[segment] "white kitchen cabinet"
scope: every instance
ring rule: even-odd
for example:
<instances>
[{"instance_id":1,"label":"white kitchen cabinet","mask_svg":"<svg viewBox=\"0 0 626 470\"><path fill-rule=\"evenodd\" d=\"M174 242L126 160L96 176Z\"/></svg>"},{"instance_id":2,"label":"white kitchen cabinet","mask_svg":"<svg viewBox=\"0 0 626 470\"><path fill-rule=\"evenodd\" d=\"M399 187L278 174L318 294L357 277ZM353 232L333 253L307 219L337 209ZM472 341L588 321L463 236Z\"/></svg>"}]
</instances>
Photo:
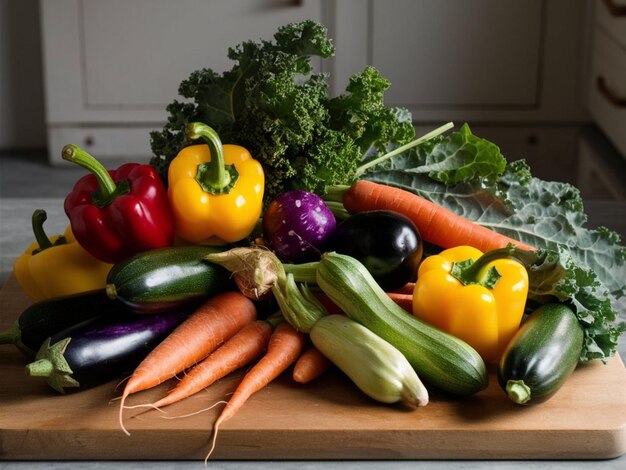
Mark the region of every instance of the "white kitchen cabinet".
<instances>
[{"instance_id":1,"label":"white kitchen cabinet","mask_svg":"<svg viewBox=\"0 0 626 470\"><path fill-rule=\"evenodd\" d=\"M339 84L366 63L376 66L392 83L388 96L389 103L407 106L417 121L470 120L484 122L516 123L525 122L576 122L585 118L581 103L582 55L585 3L581 1L561 0L371 0L367 1L349 0L336 3L336 36L339 49L347 42L353 47L351 54L335 64L334 75ZM351 27L342 28L346 21Z\"/></svg>"},{"instance_id":2,"label":"white kitchen cabinet","mask_svg":"<svg viewBox=\"0 0 626 470\"><path fill-rule=\"evenodd\" d=\"M586 95L588 108L595 121L619 152L626 158L626 1L610 0L592 2L592 32L590 40L591 64L587 77L587 91Z\"/></svg>"},{"instance_id":3,"label":"white kitchen cabinet","mask_svg":"<svg viewBox=\"0 0 626 470\"><path fill-rule=\"evenodd\" d=\"M271 39L280 25L307 18L322 21L324 3L320 0L295 1L291 0L176 0L41 0L41 8L48 142L50 162L61 162L60 152L63 145L72 142L83 146L99 158L115 157L146 158L150 155L149 132L162 126L166 120L166 105L178 97L178 84L197 68L208 67L220 72L233 66L227 57L227 48L248 40Z\"/></svg>"},{"instance_id":4,"label":"white kitchen cabinet","mask_svg":"<svg viewBox=\"0 0 626 470\"><path fill-rule=\"evenodd\" d=\"M349 77L371 63L393 84L386 94L387 104L408 107L418 127L450 121L460 124L465 121L488 128L497 143L499 129L506 135L518 126L523 135L512 152L531 146L540 160L553 151L551 136L570 142L573 130L588 118L582 105L584 1L558 0L281 0L177 0L43 0L41 4L44 46L48 136L51 161L58 162L61 146L71 141L83 145L100 158L125 156L135 158L149 156L149 131L161 127L166 117L165 106L177 97L178 83L196 69L207 66L219 71L230 66L226 57L227 48L248 39L270 39L280 25L307 17L325 23L338 51L335 57L315 65L330 75L330 91L333 95L344 90ZM552 127L553 132L533 132L537 126Z\"/></svg>"}]
</instances>

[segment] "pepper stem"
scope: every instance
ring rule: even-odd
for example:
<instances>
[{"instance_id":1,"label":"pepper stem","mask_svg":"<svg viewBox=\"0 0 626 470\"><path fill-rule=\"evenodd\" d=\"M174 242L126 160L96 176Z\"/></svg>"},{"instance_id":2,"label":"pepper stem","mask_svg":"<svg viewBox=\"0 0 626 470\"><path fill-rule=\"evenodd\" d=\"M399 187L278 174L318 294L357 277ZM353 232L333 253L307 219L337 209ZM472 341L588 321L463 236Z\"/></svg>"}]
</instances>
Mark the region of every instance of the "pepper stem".
<instances>
[{"instance_id":1,"label":"pepper stem","mask_svg":"<svg viewBox=\"0 0 626 470\"><path fill-rule=\"evenodd\" d=\"M127 180L120 181L117 185L105 167L86 151L74 144L69 144L62 148L62 158L67 161L80 165L94 175L98 183L98 190L92 195L94 204L100 207L104 207L119 195L130 192L130 188Z\"/></svg>"},{"instance_id":2,"label":"pepper stem","mask_svg":"<svg viewBox=\"0 0 626 470\"><path fill-rule=\"evenodd\" d=\"M43 224L47 219L47 214L45 210L41 209L36 209L32 215L32 227L34 235L38 245L39 245L39 249L35 250L34 253L42 251L49 248L53 247L53 244L45 232L43 228Z\"/></svg>"},{"instance_id":3,"label":"pepper stem","mask_svg":"<svg viewBox=\"0 0 626 470\"><path fill-rule=\"evenodd\" d=\"M495 260L500 259L511 258L516 249L514 245L510 244L503 248L491 250L485 253L481 256L468 267L464 271L463 277L466 279L477 280L479 272L489 263Z\"/></svg>"},{"instance_id":4,"label":"pepper stem","mask_svg":"<svg viewBox=\"0 0 626 470\"><path fill-rule=\"evenodd\" d=\"M239 176L239 174L234 165L226 165L224 161L224 154L222 142L215 130L206 124L199 122L193 122L187 125L186 132L187 138L191 140L203 139L209 147L211 157L210 161L199 164L196 176L196 179L204 191L210 194L227 194L234 186Z\"/></svg>"},{"instance_id":5,"label":"pepper stem","mask_svg":"<svg viewBox=\"0 0 626 470\"><path fill-rule=\"evenodd\" d=\"M99 184L100 190L104 196L110 196L116 191L116 185L109 173L100 162L81 148L74 144L70 144L63 147L62 154L63 159L81 166L93 174L96 178Z\"/></svg>"}]
</instances>

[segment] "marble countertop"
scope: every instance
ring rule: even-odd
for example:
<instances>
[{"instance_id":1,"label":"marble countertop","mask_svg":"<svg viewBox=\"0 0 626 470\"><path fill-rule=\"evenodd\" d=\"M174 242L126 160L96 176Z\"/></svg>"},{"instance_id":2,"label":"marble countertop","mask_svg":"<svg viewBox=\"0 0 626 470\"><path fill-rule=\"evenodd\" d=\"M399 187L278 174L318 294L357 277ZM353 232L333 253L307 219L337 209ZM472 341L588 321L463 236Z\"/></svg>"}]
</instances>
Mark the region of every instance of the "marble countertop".
<instances>
[{"instance_id":1,"label":"marble countertop","mask_svg":"<svg viewBox=\"0 0 626 470\"><path fill-rule=\"evenodd\" d=\"M586 468L592 463L595 468L610 469L619 469L626 468L626 454L616 459L596 461L457 461L341 461L261 461L257 462L243 461L216 461L208 463L211 468L224 470L271 469L286 469L311 470L330 467L345 470L360 470L377 469L383 466L388 469L398 470L403 469L446 468L475 469L496 467L506 469L513 468L536 469L569 469ZM30 221L30 214L36 209L45 209L49 217L44 227L49 234L62 232L67 224L67 219L63 211L62 200L58 198L0 198L0 283L4 281L10 274L14 260L32 240ZM0 470L13 469L84 469L89 470L130 469L154 469L159 470L173 468L183 469L200 468L203 463L194 461L174 462L120 462L116 461L72 462L16 462L0 460ZM589 219L588 223L590 227L604 225L618 232L626 239L626 202L590 201L585 204ZM618 348L622 359L626 360L626 341L622 340Z\"/></svg>"}]
</instances>

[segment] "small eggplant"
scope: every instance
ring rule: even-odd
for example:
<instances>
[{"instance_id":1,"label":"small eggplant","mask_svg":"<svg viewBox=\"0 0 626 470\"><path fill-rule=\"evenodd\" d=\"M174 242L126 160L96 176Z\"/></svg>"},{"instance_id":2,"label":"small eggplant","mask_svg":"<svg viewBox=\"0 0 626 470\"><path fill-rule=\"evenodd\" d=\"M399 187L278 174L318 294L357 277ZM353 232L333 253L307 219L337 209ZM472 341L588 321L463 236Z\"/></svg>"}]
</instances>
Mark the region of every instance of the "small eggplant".
<instances>
[{"instance_id":1,"label":"small eggplant","mask_svg":"<svg viewBox=\"0 0 626 470\"><path fill-rule=\"evenodd\" d=\"M418 266L423 256L423 242L420 234L414 223L404 215L392 211L382 210L372 210L353 214L339 223L329 239L328 250L353 257L361 262L368 270L372 276L385 291L392 291L398 289L407 283L415 280Z\"/></svg>"},{"instance_id":2,"label":"small eggplant","mask_svg":"<svg viewBox=\"0 0 626 470\"><path fill-rule=\"evenodd\" d=\"M155 347L188 316L189 312L180 311L176 312L150 315L130 314L112 316L104 315L84 322L62 331L45 340L38 352L34 361L26 366L26 375L46 377L49 385L58 392L65 393L66 388L78 388L83 389L101 384L131 372L147 355Z\"/></svg>"},{"instance_id":3,"label":"small eggplant","mask_svg":"<svg viewBox=\"0 0 626 470\"><path fill-rule=\"evenodd\" d=\"M32 358L47 338L54 334L71 326L102 315L116 315L121 314L127 310L122 303L109 299L103 290L40 301L27 307L9 329L0 333L0 344L15 344L23 353Z\"/></svg>"}]
</instances>

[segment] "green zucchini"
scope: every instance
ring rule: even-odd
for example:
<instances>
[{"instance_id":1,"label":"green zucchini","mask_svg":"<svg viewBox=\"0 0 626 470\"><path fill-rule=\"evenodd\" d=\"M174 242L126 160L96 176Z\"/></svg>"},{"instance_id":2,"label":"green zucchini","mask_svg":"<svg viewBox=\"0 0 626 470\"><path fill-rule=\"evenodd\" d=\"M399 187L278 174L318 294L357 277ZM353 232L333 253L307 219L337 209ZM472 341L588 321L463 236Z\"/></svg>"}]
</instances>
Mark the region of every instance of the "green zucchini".
<instances>
[{"instance_id":1,"label":"green zucchini","mask_svg":"<svg viewBox=\"0 0 626 470\"><path fill-rule=\"evenodd\" d=\"M222 247L195 245L162 248L141 253L114 265L108 275L106 290L108 296L122 302L131 310L138 313L154 313L163 312L198 302L231 288L234 286L229 272L220 266L203 259L209 254L225 251Z\"/></svg>"},{"instance_id":2,"label":"green zucchini","mask_svg":"<svg viewBox=\"0 0 626 470\"><path fill-rule=\"evenodd\" d=\"M352 257L332 252L323 255L316 272L316 280L318 285L330 299L342 309L349 318L360 323L394 346L404 355L420 377L428 383L446 392L458 395L470 395L484 389L488 384L488 375L485 363L477 351L463 341L424 322L409 314L389 298L362 263Z\"/></svg>"},{"instance_id":3,"label":"green zucchini","mask_svg":"<svg viewBox=\"0 0 626 470\"><path fill-rule=\"evenodd\" d=\"M584 332L574 312L565 304L552 303L543 305L529 315L528 319L524 322L506 347L498 365L498 383L514 403L522 404L541 403L554 395L572 374L578 364L584 341Z\"/></svg>"}]
</instances>

